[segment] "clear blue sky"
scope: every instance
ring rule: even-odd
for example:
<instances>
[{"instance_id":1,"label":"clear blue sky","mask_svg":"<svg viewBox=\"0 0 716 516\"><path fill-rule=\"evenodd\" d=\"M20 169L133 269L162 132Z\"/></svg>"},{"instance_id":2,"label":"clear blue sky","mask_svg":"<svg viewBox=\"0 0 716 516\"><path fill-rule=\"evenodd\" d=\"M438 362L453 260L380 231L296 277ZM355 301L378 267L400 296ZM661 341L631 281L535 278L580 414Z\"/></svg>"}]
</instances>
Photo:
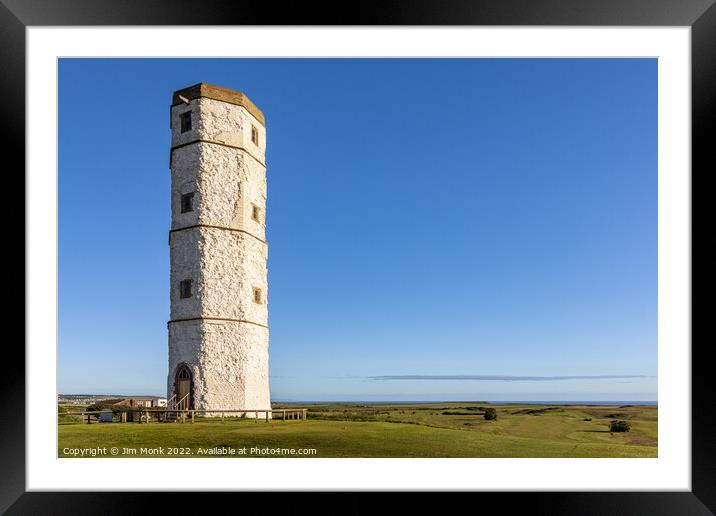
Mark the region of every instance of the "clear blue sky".
<instances>
[{"instance_id":1,"label":"clear blue sky","mask_svg":"<svg viewBox=\"0 0 716 516\"><path fill-rule=\"evenodd\" d=\"M59 65L59 393L164 394L167 370L167 321L169 317L169 105L173 91L202 81L244 91L267 115L270 367L273 400L657 400L657 61L653 59L249 59L63 59Z\"/></svg>"}]
</instances>

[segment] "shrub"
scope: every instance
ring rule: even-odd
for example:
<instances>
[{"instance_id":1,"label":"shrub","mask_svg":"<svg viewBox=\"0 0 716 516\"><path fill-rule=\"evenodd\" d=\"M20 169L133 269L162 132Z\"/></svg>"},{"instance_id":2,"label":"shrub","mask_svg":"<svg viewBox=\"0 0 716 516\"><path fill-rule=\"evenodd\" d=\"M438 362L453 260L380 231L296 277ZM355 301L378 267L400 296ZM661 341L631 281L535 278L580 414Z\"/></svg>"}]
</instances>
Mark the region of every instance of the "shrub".
<instances>
[{"instance_id":1,"label":"shrub","mask_svg":"<svg viewBox=\"0 0 716 516\"><path fill-rule=\"evenodd\" d=\"M137 411L141 410L146 412L149 411L165 411L167 407L143 407L137 406L131 407L128 405L113 404L109 403L97 402L85 408L85 411L93 411L112 410L113 414L117 414L123 412Z\"/></svg>"},{"instance_id":2,"label":"shrub","mask_svg":"<svg viewBox=\"0 0 716 516\"><path fill-rule=\"evenodd\" d=\"M126 407L119 405L109 404L98 402L86 407L84 411L95 411L108 410L110 409L114 411L119 411Z\"/></svg>"},{"instance_id":3,"label":"shrub","mask_svg":"<svg viewBox=\"0 0 716 516\"><path fill-rule=\"evenodd\" d=\"M610 422L609 429L610 427L610 432L630 432L630 426L628 422L621 420L615 420Z\"/></svg>"},{"instance_id":4,"label":"shrub","mask_svg":"<svg viewBox=\"0 0 716 516\"><path fill-rule=\"evenodd\" d=\"M497 418L497 413L495 409L490 407L485 409L484 414L484 419L487 420L496 420Z\"/></svg>"}]
</instances>

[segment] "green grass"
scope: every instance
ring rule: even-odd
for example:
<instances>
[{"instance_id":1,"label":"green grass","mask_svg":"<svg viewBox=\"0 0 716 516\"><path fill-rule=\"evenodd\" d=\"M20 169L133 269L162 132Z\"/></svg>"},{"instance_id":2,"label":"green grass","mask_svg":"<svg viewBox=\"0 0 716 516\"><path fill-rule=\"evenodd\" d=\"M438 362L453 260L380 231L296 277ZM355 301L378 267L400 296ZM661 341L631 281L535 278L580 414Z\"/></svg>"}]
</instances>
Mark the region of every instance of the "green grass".
<instances>
[{"instance_id":1,"label":"green grass","mask_svg":"<svg viewBox=\"0 0 716 516\"><path fill-rule=\"evenodd\" d=\"M121 458L123 448L137 450L136 456L170 456L170 448L184 448L192 456L200 456L198 448L228 447L236 450L237 456L269 456L249 453L252 448L316 449L315 457L657 457L657 407L499 405L488 405L497 409L497 421L485 421L479 408L487 403L438 403L431 404L380 405L330 404L302 405L309 408L308 421L287 421L255 422L251 420L197 420L195 424L131 423L84 424L60 418L58 456L71 456L63 452L67 448L119 448ZM632 429L629 433L609 433L608 426L610 419L628 419ZM142 448L163 450L162 454L141 453ZM291 407L275 403L274 408Z\"/></svg>"}]
</instances>

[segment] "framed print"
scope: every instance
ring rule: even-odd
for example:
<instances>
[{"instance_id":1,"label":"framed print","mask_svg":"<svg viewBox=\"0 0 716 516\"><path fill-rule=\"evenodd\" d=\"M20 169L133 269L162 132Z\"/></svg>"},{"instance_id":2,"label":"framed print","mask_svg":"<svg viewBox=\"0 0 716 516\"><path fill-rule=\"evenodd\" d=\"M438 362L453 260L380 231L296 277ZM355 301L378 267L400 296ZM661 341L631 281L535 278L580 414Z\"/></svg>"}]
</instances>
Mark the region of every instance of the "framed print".
<instances>
[{"instance_id":1,"label":"framed print","mask_svg":"<svg viewBox=\"0 0 716 516\"><path fill-rule=\"evenodd\" d=\"M714 168L708 131L713 125L716 11L712 1L607 3L447 2L439 7L368 4L349 21L304 10L167 2L125 4L2 0L3 121L6 150L24 164L26 200L26 348L9 355L3 401L8 414L3 445L3 509L10 513L120 513L191 492L182 508L194 510L208 493L220 500L254 491L440 491L477 493L539 513L711 514L716 503L706 345L692 336L692 171ZM267 499L257 495L241 502L263 511ZM366 503L354 495L352 511L367 512ZM286 493L270 505L291 503Z\"/></svg>"}]
</instances>

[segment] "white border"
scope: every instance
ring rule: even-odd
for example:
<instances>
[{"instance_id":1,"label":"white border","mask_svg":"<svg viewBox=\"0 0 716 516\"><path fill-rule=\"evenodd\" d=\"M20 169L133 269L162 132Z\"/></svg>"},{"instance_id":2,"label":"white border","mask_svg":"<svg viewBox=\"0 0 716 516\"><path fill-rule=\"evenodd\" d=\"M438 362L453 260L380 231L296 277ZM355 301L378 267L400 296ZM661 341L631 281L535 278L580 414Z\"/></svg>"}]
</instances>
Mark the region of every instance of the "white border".
<instances>
[{"instance_id":1,"label":"white border","mask_svg":"<svg viewBox=\"0 0 716 516\"><path fill-rule=\"evenodd\" d=\"M690 192L690 28L556 28L552 27L434 28L123 28L29 27L27 34L27 229L27 381L27 490L123 490L346 489L577 490L690 490ZM659 459L300 459L138 459L93 459L56 459L56 424L47 424L56 410L56 317L57 175L56 78L58 56L88 56L96 57L208 57L375 56L548 57L659 57L658 247L659 255ZM188 460L193 474L179 477L171 474L182 460Z\"/></svg>"}]
</instances>

